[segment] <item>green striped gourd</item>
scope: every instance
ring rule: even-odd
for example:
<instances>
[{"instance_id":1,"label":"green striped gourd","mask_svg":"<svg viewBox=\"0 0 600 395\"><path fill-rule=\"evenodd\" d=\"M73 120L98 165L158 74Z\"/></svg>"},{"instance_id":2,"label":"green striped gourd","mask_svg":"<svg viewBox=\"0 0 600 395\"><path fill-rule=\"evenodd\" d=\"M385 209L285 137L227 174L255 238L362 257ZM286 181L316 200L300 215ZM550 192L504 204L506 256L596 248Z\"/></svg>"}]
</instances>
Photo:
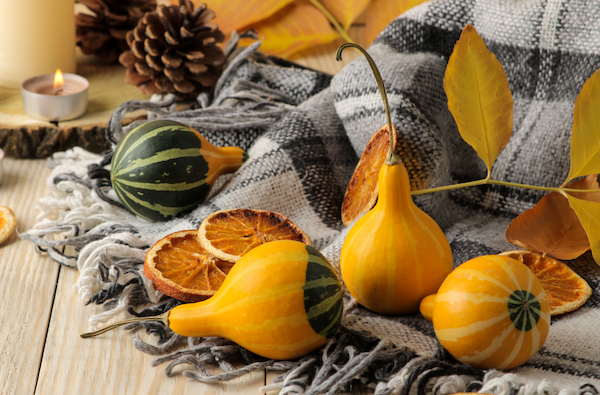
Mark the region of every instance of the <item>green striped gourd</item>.
<instances>
[{"instance_id":1,"label":"green striped gourd","mask_svg":"<svg viewBox=\"0 0 600 395\"><path fill-rule=\"evenodd\" d=\"M152 221L162 221L167 220L178 214L191 210L204 201L216 179L223 173L236 171L247 158L247 154L239 147L217 147L211 144L197 131L183 124L167 120L153 120L140 125L129 132L117 146L111 162L111 183L121 202L136 215Z\"/></svg>"},{"instance_id":2,"label":"green striped gourd","mask_svg":"<svg viewBox=\"0 0 600 395\"><path fill-rule=\"evenodd\" d=\"M193 337L216 336L226 338L261 356L274 359L288 359L301 357L324 345L335 333L341 322L343 306L341 283L332 266L315 248L296 241L282 240L267 243L254 248L237 261L216 293L209 299L199 302L177 306L155 320L164 322L175 332L181 335ZM101 333L115 326L134 321L149 320L149 318L133 318L98 331L81 335L86 338Z\"/></svg>"}]
</instances>

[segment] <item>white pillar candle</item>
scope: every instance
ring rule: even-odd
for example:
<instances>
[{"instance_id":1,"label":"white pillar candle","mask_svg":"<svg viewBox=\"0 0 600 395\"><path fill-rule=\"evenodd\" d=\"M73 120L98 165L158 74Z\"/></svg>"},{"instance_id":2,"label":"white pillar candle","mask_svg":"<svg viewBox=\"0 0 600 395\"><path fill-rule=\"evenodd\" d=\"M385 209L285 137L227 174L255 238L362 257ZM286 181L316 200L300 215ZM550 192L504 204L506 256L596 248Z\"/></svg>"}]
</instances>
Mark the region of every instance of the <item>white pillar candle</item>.
<instances>
[{"instance_id":1,"label":"white pillar candle","mask_svg":"<svg viewBox=\"0 0 600 395\"><path fill-rule=\"evenodd\" d=\"M75 45L75 23L74 0L0 0L0 87L19 89L22 81L34 76L50 73L54 73L57 69L72 73L76 72Z\"/></svg>"}]
</instances>

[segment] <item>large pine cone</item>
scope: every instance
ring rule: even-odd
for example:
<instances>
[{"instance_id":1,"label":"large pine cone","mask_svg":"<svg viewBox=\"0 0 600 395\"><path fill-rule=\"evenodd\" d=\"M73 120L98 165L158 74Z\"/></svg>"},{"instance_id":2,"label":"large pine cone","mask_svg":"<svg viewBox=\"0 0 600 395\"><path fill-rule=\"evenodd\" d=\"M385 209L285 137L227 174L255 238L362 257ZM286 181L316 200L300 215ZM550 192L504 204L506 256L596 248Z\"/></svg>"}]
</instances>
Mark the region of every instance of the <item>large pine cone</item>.
<instances>
[{"instance_id":1,"label":"large pine cone","mask_svg":"<svg viewBox=\"0 0 600 395\"><path fill-rule=\"evenodd\" d=\"M121 53L129 49L126 39L126 33L134 28L145 13L154 11L157 7L156 0L76 0L84 5L96 15L78 13L76 17L76 43L81 49L84 54L94 54L100 59L106 62L116 62Z\"/></svg>"},{"instance_id":2,"label":"large pine cone","mask_svg":"<svg viewBox=\"0 0 600 395\"><path fill-rule=\"evenodd\" d=\"M131 49L120 56L119 61L128 68L125 77L126 82L137 86L147 95L167 93L174 93L179 100L194 98L200 93L208 90L216 83L225 60L224 51L216 44L224 41L224 35L212 21L216 14L203 3L195 9L190 0L179 0L180 5L160 5L156 11L144 15L135 29L127 34L127 41Z\"/></svg>"}]
</instances>

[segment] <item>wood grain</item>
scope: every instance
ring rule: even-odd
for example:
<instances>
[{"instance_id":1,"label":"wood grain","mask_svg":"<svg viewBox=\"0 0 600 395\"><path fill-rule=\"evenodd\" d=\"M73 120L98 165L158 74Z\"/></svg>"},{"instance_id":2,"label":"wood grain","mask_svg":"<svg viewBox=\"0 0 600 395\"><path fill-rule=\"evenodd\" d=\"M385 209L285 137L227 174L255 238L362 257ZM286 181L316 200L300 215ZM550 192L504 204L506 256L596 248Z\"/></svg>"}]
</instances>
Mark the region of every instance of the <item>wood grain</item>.
<instances>
[{"instance_id":1,"label":"wood grain","mask_svg":"<svg viewBox=\"0 0 600 395\"><path fill-rule=\"evenodd\" d=\"M0 394L34 394L43 349L59 271L59 266L44 256L37 254L31 244L19 238L16 232L0 246ZM45 189L45 181L50 172L41 161L5 158L3 162L4 172L3 182L0 186L0 204L11 208L17 217L17 232L31 228L35 222L36 211L33 207L36 200Z\"/></svg>"},{"instance_id":2,"label":"wood grain","mask_svg":"<svg viewBox=\"0 0 600 395\"><path fill-rule=\"evenodd\" d=\"M166 365L150 366L155 357L142 353L133 347L134 334L122 329L116 329L94 338L83 339L78 335L89 330L88 321L92 314L101 312L101 307L94 305L85 307L71 288L78 278L77 270L61 269L59 284L53 309L37 387L35 395L74 394L98 395L103 394L215 394L258 393L258 388L264 385L266 374L262 371L240 378L231 383L211 385L197 382L180 375L168 377L163 373ZM148 339L145 333L139 332L141 338L152 342L156 339Z\"/></svg>"}]
</instances>

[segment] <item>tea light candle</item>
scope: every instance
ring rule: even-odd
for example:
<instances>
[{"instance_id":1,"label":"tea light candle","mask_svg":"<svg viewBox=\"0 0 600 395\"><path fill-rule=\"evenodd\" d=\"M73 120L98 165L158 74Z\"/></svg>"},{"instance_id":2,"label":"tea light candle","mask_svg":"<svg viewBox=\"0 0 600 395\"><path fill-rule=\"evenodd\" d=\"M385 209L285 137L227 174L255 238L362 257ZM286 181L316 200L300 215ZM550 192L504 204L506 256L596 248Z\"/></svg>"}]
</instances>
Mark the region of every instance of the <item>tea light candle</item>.
<instances>
[{"instance_id":1,"label":"tea light candle","mask_svg":"<svg viewBox=\"0 0 600 395\"><path fill-rule=\"evenodd\" d=\"M83 115L87 111L88 99L87 95L89 84L88 80L79 75L68 73L62 74L59 69L55 74L47 74L30 78L23 82L21 89L24 109L26 114L35 118L48 121L63 121L77 118Z\"/></svg>"},{"instance_id":2,"label":"tea light candle","mask_svg":"<svg viewBox=\"0 0 600 395\"><path fill-rule=\"evenodd\" d=\"M75 0L0 0L0 86L7 88L19 89L24 80L31 77L48 73L52 73L59 68L65 72L75 73L76 69L75 38Z\"/></svg>"}]
</instances>

